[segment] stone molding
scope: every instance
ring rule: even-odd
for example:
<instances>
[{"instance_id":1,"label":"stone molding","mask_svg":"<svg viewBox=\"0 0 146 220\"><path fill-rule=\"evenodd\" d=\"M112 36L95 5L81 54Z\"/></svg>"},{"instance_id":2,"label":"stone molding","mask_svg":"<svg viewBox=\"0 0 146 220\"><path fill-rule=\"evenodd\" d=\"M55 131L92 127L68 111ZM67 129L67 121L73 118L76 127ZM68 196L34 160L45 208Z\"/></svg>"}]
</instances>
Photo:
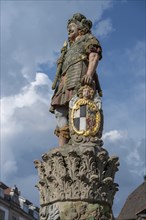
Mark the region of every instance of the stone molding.
<instances>
[{"instance_id":1,"label":"stone molding","mask_svg":"<svg viewBox=\"0 0 146 220\"><path fill-rule=\"evenodd\" d=\"M70 145L66 145L61 148L57 148L53 149L46 153L42 157L42 161L35 160L35 166L38 170L39 180L37 186L40 192L40 202L41 206L45 206L56 202L63 201L83 201L91 203L105 203L112 207L114 196L118 188L118 184L114 183L114 177L119 165L118 157L113 156L109 158L108 152L103 148L97 146L95 147L87 147L83 146L73 147Z\"/></svg>"}]
</instances>

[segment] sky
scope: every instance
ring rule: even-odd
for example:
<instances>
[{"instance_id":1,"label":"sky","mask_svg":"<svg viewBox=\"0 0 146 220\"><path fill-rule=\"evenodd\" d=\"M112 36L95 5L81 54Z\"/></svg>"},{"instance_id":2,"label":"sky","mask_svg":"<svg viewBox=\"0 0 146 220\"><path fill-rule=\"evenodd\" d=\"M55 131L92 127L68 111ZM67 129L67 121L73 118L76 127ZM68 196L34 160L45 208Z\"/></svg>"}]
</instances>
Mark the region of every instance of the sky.
<instances>
[{"instance_id":1,"label":"sky","mask_svg":"<svg viewBox=\"0 0 146 220\"><path fill-rule=\"evenodd\" d=\"M59 56L62 46L67 37L67 31L66 27L68 19L72 17L73 14L78 12L83 14L93 22L92 32L100 42L103 50L103 58L98 65L97 70L103 92L104 131L103 134L104 147L109 151L110 156L115 155L119 157L120 163L119 171L116 174L115 182L119 183L119 190L116 194L113 206L114 215L117 216L122 208L127 197L134 189L144 181L143 178L146 173L146 148L145 123L146 61L146 10L146 1L140 0L84 0L80 1L68 0L53 1L35 0L15 0L1 0L1 33L0 37L1 59L1 77L0 81L1 85L1 133L0 178L7 186L12 186L16 184L22 195L39 207L39 194L35 186L38 181L37 171L34 167L33 161L37 159L41 160L41 155L48 151L52 148L58 146L57 139L54 134L56 123L54 115L49 112L50 100L52 96L51 84L56 72L56 61Z\"/></svg>"}]
</instances>

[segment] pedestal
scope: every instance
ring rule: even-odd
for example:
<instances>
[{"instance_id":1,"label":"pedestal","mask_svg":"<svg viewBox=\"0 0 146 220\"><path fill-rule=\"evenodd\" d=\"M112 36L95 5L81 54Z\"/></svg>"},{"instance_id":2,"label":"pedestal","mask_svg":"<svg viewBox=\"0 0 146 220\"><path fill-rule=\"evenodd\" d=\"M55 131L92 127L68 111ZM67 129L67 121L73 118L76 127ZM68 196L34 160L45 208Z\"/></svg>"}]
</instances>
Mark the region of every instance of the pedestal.
<instances>
[{"instance_id":1,"label":"pedestal","mask_svg":"<svg viewBox=\"0 0 146 220\"><path fill-rule=\"evenodd\" d=\"M118 157L109 157L108 152L103 148L99 146L77 145L78 146L67 144L60 148L55 148L46 153L42 157L42 161L37 160L34 162L39 174L39 181L37 185L40 192L40 220L109 220L113 220L112 207L113 201L115 193L118 189L118 184L114 183L114 177L119 165Z\"/></svg>"}]
</instances>

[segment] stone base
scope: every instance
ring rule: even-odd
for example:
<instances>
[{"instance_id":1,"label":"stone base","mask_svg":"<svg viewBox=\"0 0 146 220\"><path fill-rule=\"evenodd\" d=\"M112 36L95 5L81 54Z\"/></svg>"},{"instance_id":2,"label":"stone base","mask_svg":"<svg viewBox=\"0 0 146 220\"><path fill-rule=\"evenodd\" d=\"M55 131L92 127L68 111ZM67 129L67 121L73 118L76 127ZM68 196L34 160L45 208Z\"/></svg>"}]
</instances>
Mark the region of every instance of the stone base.
<instances>
[{"instance_id":1,"label":"stone base","mask_svg":"<svg viewBox=\"0 0 146 220\"><path fill-rule=\"evenodd\" d=\"M57 202L51 205L41 207L40 212L40 220L112 220L114 219L113 216L111 208L106 204L97 204L80 201L73 202L71 201L67 201L65 202Z\"/></svg>"},{"instance_id":2,"label":"stone base","mask_svg":"<svg viewBox=\"0 0 146 220\"><path fill-rule=\"evenodd\" d=\"M38 170L40 180L37 185L40 192L40 203L41 207L40 212L40 220L96 220L109 220L113 219L112 212L112 207L114 196L118 188L118 184L114 183L114 177L119 165L118 157L113 156L109 157L108 153L104 148L97 146L92 147L87 145L73 146L68 144L63 147L53 149L46 153L42 157L43 161L36 160L35 163L36 167Z\"/></svg>"}]
</instances>

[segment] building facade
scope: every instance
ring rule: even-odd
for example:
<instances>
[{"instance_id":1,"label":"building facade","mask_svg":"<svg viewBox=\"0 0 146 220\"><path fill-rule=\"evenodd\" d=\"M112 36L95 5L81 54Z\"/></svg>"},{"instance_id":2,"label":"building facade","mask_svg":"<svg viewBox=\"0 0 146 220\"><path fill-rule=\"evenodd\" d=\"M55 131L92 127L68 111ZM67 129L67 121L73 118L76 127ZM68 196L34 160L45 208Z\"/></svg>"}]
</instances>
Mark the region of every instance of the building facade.
<instances>
[{"instance_id":1,"label":"building facade","mask_svg":"<svg viewBox=\"0 0 146 220\"><path fill-rule=\"evenodd\" d=\"M4 184L5 183L0 182L0 220L39 220L39 208L33 205L30 201L25 198L22 197L19 192L17 187L15 186L11 188Z\"/></svg>"}]
</instances>

